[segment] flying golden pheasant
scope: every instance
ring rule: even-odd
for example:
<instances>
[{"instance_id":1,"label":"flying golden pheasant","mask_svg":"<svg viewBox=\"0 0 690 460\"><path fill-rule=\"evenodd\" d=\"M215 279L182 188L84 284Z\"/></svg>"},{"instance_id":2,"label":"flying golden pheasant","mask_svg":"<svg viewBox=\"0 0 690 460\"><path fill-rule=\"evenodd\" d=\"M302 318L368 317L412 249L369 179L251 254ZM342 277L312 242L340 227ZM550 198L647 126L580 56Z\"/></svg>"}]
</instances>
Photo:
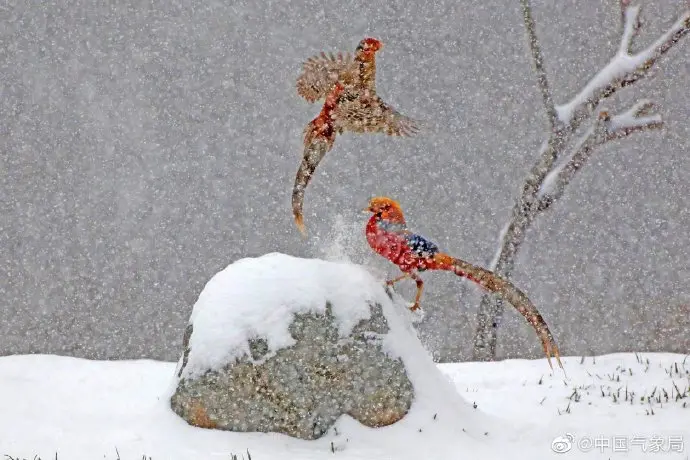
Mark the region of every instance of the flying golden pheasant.
<instances>
[{"instance_id":1,"label":"flying golden pheasant","mask_svg":"<svg viewBox=\"0 0 690 460\"><path fill-rule=\"evenodd\" d=\"M323 52L318 56L313 56L303 63L303 72L298 76L296 85L298 94L311 103L323 98L327 99L320 114L305 129L303 160L297 173L293 189L292 204L295 223L302 234L306 235L302 213L304 193L312 175L320 162L333 145L336 135L348 131L355 133L382 133L392 136L411 136L419 131L418 122L402 114L386 103L376 93L375 78L376 74L375 53L384 46L379 40L372 38L365 38L358 45L354 58L349 53L327 54Z\"/></svg>"}]
</instances>

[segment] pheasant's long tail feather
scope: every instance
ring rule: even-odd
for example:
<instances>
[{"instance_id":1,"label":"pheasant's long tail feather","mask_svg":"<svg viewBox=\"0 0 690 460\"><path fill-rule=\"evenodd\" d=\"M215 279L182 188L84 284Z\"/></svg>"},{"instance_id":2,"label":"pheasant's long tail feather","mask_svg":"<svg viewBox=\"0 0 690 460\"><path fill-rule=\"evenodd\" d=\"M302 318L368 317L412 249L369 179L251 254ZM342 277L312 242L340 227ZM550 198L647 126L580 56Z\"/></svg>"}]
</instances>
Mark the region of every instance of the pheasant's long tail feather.
<instances>
[{"instance_id":1,"label":"pheasant's long tail feather","mask_svg":"<svg viewBox=\"0 0 690 460\"><path fill-rule=\"evenodd\" d=\"M437 269L453 271L457 275L468 279L478 284L484 288L499 295L504 300L512 304L534 329L541 341L549 364L552 369L551 356L555 357L559 366L563 369L558 348L549 327L540 313L524 292L511 283L492 272L483 268L445 254L440 253L435 255L434 260Z\"/></svg>"},{"instance_id":2,"label":"pheasant's long tail feather","mask_svg":"<svg viewBox=\"0 0 690 460\"><path fill-rule=\"evenodd\" d=\"M333 143L327 139L317 137L309 141L305 147L302 161L297 172L293 189L292 198L292 206L295 223L303 236L306 236L306 231L303 219L303 203L305 190L310 181L315 170L325 155L331 148Z\"/></svg>"}]
</instances>

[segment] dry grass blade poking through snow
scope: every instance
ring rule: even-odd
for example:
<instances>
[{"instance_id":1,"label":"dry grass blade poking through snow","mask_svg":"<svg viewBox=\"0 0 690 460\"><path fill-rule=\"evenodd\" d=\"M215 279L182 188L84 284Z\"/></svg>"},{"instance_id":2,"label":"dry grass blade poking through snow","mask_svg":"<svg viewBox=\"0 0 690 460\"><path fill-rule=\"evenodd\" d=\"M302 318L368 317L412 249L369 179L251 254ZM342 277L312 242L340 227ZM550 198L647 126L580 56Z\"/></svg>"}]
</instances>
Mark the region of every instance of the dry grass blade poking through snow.
<instances>
[{"instance_id":1,"label":"dry grass blade poking through snow","mask_svg":"<svg viewBox=\"0 0 690 460\"><path fill-rule=\"evenodd\" d=\"M499 247L490 268L505 279L511 276L518 251L524 241L526 231L537 216L546 210L561 196L576 174L587 162L595 148L612 140L626 137L637 132L661 128L663 123L660 115L648 113L654 106L651 101L643 100L615 115L600 105L621 89L629 86L646 76L656 63L672 49L690 30L690 9L686 10L670 28L644 49L636 53L632 51L634 40L640 27L640 6L632 5L630 0L620 0L622 31L619 46L609 63L590 79L571 100L561 105L555 105L546 72L529 0L520 0L531 55L537 75L537 81L549 123L550 132L539 153L539 157L525 181L510 218L500 235ZM483 361L495 359L496 354L497 332L503 313L502 299L486 295L481 300L473 346L473 359ZM573 134L589 119L592 125L579 138L573 139Z\"/></svg>"}]
</instances>

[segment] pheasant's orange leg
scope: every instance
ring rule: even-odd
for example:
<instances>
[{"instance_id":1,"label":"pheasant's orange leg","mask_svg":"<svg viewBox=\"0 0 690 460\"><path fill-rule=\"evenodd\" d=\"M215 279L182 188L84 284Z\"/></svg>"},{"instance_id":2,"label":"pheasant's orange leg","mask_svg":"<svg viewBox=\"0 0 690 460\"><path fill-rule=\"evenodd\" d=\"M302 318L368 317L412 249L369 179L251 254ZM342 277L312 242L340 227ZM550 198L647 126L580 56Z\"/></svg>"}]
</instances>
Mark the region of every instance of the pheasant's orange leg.
<instances>
[{"instance_id":1,"label":"pheasant's orange leg","mask_svg":"<svg viewBox=\"0 0 690 460\"><path fill-rule=\"evenodd\" d=\"M417 291L414 304L413 305L410 309L412 311L419 309L419 306L421 297L423 290L423 281L419 276L415 274L411 274L412 279L414 279L416 283L417 287Z\"/></svg>"},{"instance_id":2,"label":"pheasant's orange leg","mask_svg":"<svg viewBox=\"0 0 690 460\"><path fill-rule=\"evenodd\" d=\"M412 275L409 273L404 273L404 274L398 277L391 280L386 281L386 285L388 286L392 286L396 283L400 281L410 277Z\"/></svg>"}]
</instances>

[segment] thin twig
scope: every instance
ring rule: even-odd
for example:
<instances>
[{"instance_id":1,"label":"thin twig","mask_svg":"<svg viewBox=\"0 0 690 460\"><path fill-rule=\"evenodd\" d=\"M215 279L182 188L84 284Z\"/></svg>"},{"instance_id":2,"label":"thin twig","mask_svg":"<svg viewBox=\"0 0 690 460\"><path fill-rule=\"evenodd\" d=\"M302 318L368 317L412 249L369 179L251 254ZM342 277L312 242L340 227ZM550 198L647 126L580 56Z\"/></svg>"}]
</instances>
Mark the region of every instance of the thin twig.
<instances>
[{"instance_id":1,"label":"thin twig","mask_svg":"<svg viewBox=\"0 0 690 460\"><path fill-rule=\"evenodd\" d=\"M588 118L602 100L611 96L619 89L631 85L646 76L651 68L684 36L690 31L690 11L686 11L673 25L652 44L645 49L636 54L629 54L639 23L639 6L627 8L624 17L624 27L618 51L607 65L600 71L567 103L556 107L560 119L573 131L579 127L582 121Z\"/></svg>"},{"instance_id":2,"label":"thin twig","mask_svg":"<svg viewBox=\"0 0 690 460\"><path fill-rule=\"evenodd\" d=\"M544 106L549 122L551 129L555 130L558 119L558 115L554 104L552 92L550 88L546 71L544 65L544 59L541 50L536 32L536 27L532 17L531 6L529 0L521 0L523 19L528 36L528 40L533 62L537 73L537 82L541 93Z\"/></svg>"},{"instance_id":3,"label":"thin twig","mask_svg":"<svg viewBox=\"0 0 690 460\"><path fill-rule=\"evenodd\" d=\"M627 56L632 54L632 49L633 41L641 26L641 23L639 19L640 7L635 7L633 8L627 7L621 4L622 22L623 31L619 46L618 55L623 56Z\"/></svg>"},{"instance_id":4,"label":"thin twig","mask_svg":"<svg viewBox=\"0 0 690 460\"><path fill-rule=\"evenodd\" d=\"M550 180L554 184L551 190L544 190L539 203L539 211L542 212L549 208L551 204L562 196L566 188L580 169L587 163L595 148L613 140L629 136L633 133L662 128L663 122L660 115L648 115L647 113L653 106L652 101L644 100L635 104L628 110L618 115L611 117L607 110L602 109L593 124L580 139L570 160L561 168L552 172L556 177Z\"/></svg>"}]
</instances>

